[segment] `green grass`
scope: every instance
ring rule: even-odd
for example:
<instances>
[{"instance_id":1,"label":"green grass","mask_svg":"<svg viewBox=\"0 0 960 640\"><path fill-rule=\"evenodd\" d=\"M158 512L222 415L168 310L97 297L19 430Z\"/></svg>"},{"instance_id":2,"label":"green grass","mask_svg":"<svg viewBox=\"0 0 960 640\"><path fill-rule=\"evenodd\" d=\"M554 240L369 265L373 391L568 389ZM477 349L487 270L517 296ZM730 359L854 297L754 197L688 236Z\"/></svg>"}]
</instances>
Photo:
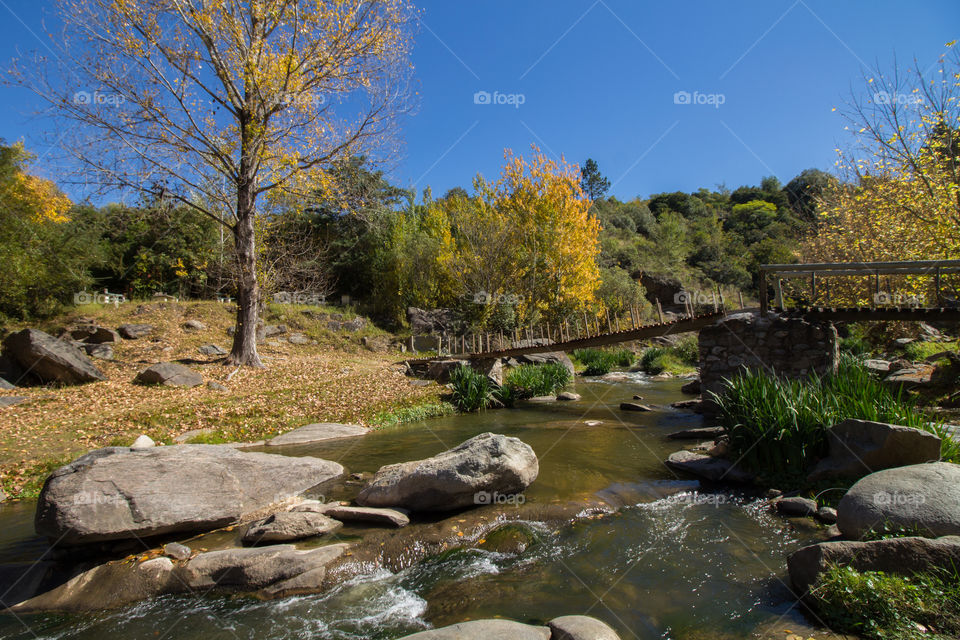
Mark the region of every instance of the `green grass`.
<instances>
[{"instance_id":1,"label":"green grass","mask_svg":"<svg viewBox=\"0 0 960 640\"><path fill-rule=\"evenodd\" d=\"M832 567L821 576L817 586L811 591L818 614L835 631L856 634L865 638L881 640L902 640L956 638L960 633L960 577L955 573L923 573L911 576L892 575L881 572L859 572L849 567Z\"/></svg>"},{"instance_id":2,"label":"green grass","mask_svg":"<svg viewBox=\"0 0 960 640\"><path fill-rule=\"evenodd\" d=\"M511 406L518 400L556 394L569 384L571 378L569 370L560 363L546 363L533 365L524 365L511 369L505 374L503 384L499 392L499 399L506 406Z\"/></svg>"},{"instance_id":3,"label":"green grass","mask_svg":"<svg viewBox=\"0 0 960 640\"><path fill-rule=\"evenodd\" d=\"M932 342L914 341L904 346L903 350L906 358L914 362L921 361L933 355L946 351L957 352L957 342Z\"/></svg>"},{"instance_id":4,"label":"green grass","mask_svg":"<svg viewBox=\"0 0 960 640\"><path fill-rule=\"evenodd\" d=\"M827 428L847 418L893 423L936 433L942 440L942 459L953 462L960 461L960 445L948 437L941 423L934 421L906 395L892 392L863 366L862 362L849 356L842 356L837 373L821 377L813 376L804 381L779 379L760 372L748 371L727 382L723 393L714 396L718 406L720 421L728 433L731 455L742 467L761 473L781 474L785 471L801 474L827 453Z\"/></svg>"},{"instance_id":5,"label":"green grass","mask_svg":"<svg viewBox=\"0 0 960 640\"><path fill-rule=\"evenodd\" d=\"M682 337L674 346L660 346L647 348L640 357L640 365L644 371L653 374L667 373L678 374L688 373L694 370L699 361L699 350L697 337L693 334Z\"/></svg>"},{"instance_id":6,"label":"green grass","mask_svg":"<svg viewBox=\"0 0 960 640\"><path fill-rule=\"evenodd\" d=\"M585 366L582 374L586 376L604 375L615 367L629 367L635 362L635 354L627 348L605 349L589 348L576 350L572 354L573 358Z\"/></svg>"},{"instance_id":7,"label":"green grass","mask_svg":"<svg viewBox=\"0 0 960 640\"><path fill-rule=\"evenodd\" d=\"M419 421L431 418L455 414L457 409L453 404L441 401L421 404L399 408L379 413L373 418L373 423L379 427L384 427Z\"/></svg>"},{"instance_id":8,"label":"green grass","mask_svg":"<svg viewBox=\"0 0 960 640\"><path fill-rule=\"evenodd\" d=\"M485 375L476 371L468 365L462 364L451 373L450 380L453 390L452 396L453 404L460 410L466 412L482 411L491 406L495 401L494 386L492 381Z\"/></svg>"}]
</instances>

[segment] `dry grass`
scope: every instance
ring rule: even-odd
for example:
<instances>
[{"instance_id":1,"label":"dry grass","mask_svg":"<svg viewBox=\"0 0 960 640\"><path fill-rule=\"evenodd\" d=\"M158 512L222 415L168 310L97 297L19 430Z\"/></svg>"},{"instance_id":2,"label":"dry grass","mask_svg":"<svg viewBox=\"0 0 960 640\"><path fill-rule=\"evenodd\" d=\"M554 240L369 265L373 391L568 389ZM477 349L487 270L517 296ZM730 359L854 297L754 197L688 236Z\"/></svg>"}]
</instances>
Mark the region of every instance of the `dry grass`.
<instances>
[{"instance_id":1,"label":"dry grass","mask_svg":"<svg viewBox=\"0 0 960 640\"><path fill-rule=\"evenodd\" d=\"M177 436L195 429L212 430L203 437L207 441L256 441L311 422L351 422L371 425L376 414L401 407L436 401L440 387L413 387L395 363L401 359L401 353L373 353L361 345L360 338L384 333L372 327L357 333L329 331L325 319L296 308L269 309L267 323L281 322L319 342L315 345L291 345L281 335L260 347L266 370L225 368L220 359L199 355L198 346L213 343L229 350L231 341L225 330L234 323L230 307L214 302L149 304L128 303L117 308L87 306L39 327L58 335L59 330L89 317L112 329L123 323L154 324L153 335L115 345L115 362L94 361L109 380L75 387L34 387L2 393L29 397L29 402L0 410L0 483L12 497L33 497L48 470L89 450L111 445L128 445L142 432L161 443L172 443ZM202 374L205 381L217 381L229 388L225 393L202 386L191 389L148 387L131 384L137 373L152 363L178 360ZM208 329L193 333L181 329L187 319L199 319ZM7 326L7 331L19 330L20 326Z\"/></svg>"}]
</instances>

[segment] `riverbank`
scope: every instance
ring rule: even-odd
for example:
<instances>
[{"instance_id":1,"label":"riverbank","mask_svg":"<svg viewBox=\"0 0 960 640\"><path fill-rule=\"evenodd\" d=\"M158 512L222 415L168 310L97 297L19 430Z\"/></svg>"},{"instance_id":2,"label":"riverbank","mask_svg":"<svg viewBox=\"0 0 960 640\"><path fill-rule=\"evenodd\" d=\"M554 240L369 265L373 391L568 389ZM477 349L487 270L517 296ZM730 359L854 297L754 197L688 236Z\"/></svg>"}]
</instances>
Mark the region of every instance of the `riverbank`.
<instances>
[{"instance_id":1,"label":"riverbank","mask_svg":"<svg viewBox=\"0 0 960 640\"><path fill-rule=\"evenodd\" d=\"M356 330L330 328L342 321L329 318L338 311L287 307L269 308L266 323L286 330L264 340L259 349L267 368L260 370L222 366L220 357L201 354L201 346L230 347L228 329L235 322L229 306L211 302L126 304L119 307L89 306L35 326L55 335L84 321L112 328L125 324L150 324L153 328L149 335L113 345L113 360L94 360L107 380L73 387L25 387L1 392L6 396L26 397L26 401L0 410L0 484L10 499L35 497L48 471L90 450L113 445L129 445L142 433L159 443L192 442L255 442L312 422L355 423L370 426L393 422L398 415L430 413L416 408L439 405L441 386L413 384L396 363L403 355L391 347L393 337L366 324ZM190 389L133 385L134 376L153 363L179 361L225 390L217 390L201 385ZM191 320L203 327L189 330L183 326ZM23 326L5 326L7 333L19 330Z\"/></svg>"}]
</instances>

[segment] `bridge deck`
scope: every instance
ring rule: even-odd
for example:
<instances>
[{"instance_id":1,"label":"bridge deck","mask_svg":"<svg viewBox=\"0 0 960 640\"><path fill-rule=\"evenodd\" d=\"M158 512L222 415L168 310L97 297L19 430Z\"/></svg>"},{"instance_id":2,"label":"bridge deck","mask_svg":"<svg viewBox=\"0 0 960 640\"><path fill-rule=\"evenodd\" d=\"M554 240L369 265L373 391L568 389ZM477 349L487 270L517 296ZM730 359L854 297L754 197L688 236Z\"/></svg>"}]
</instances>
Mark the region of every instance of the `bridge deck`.
<instances>
[{"instance_id":1,"label":"bridge deck","mask_svg":"<svg viewBox=\"0 0 960 640\"><path fill-rule=\"evenodd\" d=\"M698 330L713 323L731 313L757 313L759 308L750 308L734 311L722 311L696 316L686 316L670 322L650 324L635 328L579 338L562 342L539 345L520 346L507 349L462 353L407 360L409 364L425 363L443 358L471 360L479 360L511 357L561 351L568 352L583 348L609 346L615 344ZM960 308L874 308L864 307L844 308L814 307L785 309L769 308L771 312L793 317L800 316L813 320L850 322L867 321L960 322Z\"/></svg>"}]
</instances>

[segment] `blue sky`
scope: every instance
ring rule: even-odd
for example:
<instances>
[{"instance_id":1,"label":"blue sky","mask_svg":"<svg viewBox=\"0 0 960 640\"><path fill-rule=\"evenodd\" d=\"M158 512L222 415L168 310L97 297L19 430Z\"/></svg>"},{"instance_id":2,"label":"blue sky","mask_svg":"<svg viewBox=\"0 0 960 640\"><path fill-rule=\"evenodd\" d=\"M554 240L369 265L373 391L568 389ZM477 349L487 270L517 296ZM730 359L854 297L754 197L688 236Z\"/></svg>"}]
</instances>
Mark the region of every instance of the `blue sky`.
<instances>
[{"instance_id":1,"label":"blue sky","mask_svg":"<svg viewBox=\"0 0 960 640\"><path fill-rule=\"evenodd\" d=\"M883 0L740 0L736 2L654 2L626 0L420 0L423 20L414 51L419 107L416 114L404 118L402 155L392 165L391 178L401 186L430 187L438 195L455 186L469 187L476 172L493 178L501 167L504 147L525 154L535 142L547 153L578 163L592 156L614 184L611 193L623 199L660 192L758 183L762 175L775 175L785 182L807 167L833 168L835 147L848 142L842 119L833 111L858 79L865 65L891 65L894 53L905 63L915 57L929 65L960 32L960 1L930 0L906 3ZM0 57L42 47L34 33L44 38L41 20L52 4L44 1L0 0ZM5 86L0 104L0 136L9 141L23 139L40 154L49 123L29 116L37 105L26 92ZM691 104L676 104L677 92L688 92Z\"/></svg>"}]
</instances>

